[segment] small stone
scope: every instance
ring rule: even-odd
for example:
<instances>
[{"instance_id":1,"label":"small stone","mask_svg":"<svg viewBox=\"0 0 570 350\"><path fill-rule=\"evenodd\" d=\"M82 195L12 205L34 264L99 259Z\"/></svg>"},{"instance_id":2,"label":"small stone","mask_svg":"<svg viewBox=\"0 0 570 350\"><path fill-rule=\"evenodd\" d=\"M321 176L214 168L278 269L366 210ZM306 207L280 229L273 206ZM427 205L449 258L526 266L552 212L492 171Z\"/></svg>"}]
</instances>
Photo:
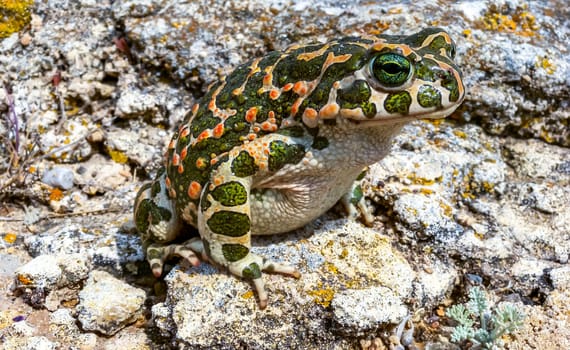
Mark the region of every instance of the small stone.
<instances>
[{"instance_id":1,"label":"small stone","mask_svg":"<svg viewBox=\"0 0 570 350\"><path fill-rule=\"evenodd\" d=\"M64 190L68 190L72 188L74 184L74 175L72 170L68 168L59 166L51 169L45 172L42 177L42 182L51 186L59 188Z\"/></svg>"},{"instance_id":2,"label":"small stone","mask_svg":"<svg viewBox=\"0 0 570 350\"><path fill-rule=\"evenodd\" d=\"M22 46L27 46L31 43L32 39L31 35L29 33L25 33L21 36L20 41L20 42Z\"/></svg>"},{"instance_id":3,"label":"small stone","mask_svg":"<svg viewBox=\"0 0 570 350\"><path fill-rule=\"evenodd\" d=\"M101 332L106 335L113 335L126 326L135 322L138 318L142 316L143 306L146 296L145 292L141 289L135 288L103 271L92 271L84 289L79 294L80 302L77 307L78 319L84 330Z\"/></svg>"}]
</instances>

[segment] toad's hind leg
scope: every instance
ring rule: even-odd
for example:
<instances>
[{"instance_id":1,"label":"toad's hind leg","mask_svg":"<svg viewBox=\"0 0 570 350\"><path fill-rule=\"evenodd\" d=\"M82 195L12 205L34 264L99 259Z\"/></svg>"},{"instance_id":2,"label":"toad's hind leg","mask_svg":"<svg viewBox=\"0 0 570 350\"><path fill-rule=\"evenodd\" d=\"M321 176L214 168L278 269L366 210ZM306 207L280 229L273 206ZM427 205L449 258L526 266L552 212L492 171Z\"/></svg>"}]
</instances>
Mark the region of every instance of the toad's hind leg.
<instances>
[{"instance_id":1,"label":"toad's hind leg","mask_svg":"<svg viewBox=\"0 0 570 350\"><path fill-rule=\"evenodd\" d=\"M294 267L279 263L269 261L251 252L251 204L250 191L253 173L244 164L247 157L254 158L245 150L230 152L229 156L212 174L209 183L205 185L198 212L198 226L204 247L204 253L216 264L226 267L232 274L252 281L259 298L259 305L262 309L266 307L268 299L263 280L262 272L278 273L298 278L300 274Z\"/></svg>"}]
</instances>

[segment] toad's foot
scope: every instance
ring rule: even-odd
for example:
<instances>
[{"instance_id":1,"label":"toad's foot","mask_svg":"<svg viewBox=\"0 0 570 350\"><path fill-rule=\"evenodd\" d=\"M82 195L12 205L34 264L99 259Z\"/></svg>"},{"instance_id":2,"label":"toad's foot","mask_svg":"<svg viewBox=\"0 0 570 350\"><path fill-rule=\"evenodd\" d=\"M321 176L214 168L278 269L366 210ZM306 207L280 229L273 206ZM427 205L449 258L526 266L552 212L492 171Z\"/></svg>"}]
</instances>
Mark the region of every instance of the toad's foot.
<instances>
[{"instance_id":1,"label":"toad's foot","mask_svg":"<svg viewBox=\"0 0 570 350\"><path fill-rule=\"evenodd\" d=\"M147 260L155 277L160 277L162 274L164 264L167 259L176 256L180 257L184 260L188 261L192 266L197 266L201 263L196 253L204 251L202 241L198 238L193 238L181 244L172 244L166 245L152 244L147 247L146 254Z\"/></svg>"},{"instance_id":2,"label":"toad's foot","mask_svg":"<svg viewBox=\"0 0 570 350\"><path fill-rule=\"evenodd\" d=\"M363 172L359 177L353 184L349 192L344 195L341 199L341 203L342 203L350 219L355 220L361 217L364 224L368 226L372 226L374 219L374 217L370 208L367 204L361 187L362 179L365 173Z\"/></svg>"},{"instance_id":3,"label":"toad's foot","mask_svg":"<svg viewBox=\"0 0 570 350\"><path fill-rule=\"evenodd\" d=\"M252 253L249 253L246 257L236 262L230 263L228 266L229 271L234 275L249 279L252 281L259 298L259 305L260 309L264 309L268 303L268 295L265 289L262 272L272 273L276 273L298 278L301 276L300 272L295 268L289 265L270 261Z\"/></svg>"}]
</instances>

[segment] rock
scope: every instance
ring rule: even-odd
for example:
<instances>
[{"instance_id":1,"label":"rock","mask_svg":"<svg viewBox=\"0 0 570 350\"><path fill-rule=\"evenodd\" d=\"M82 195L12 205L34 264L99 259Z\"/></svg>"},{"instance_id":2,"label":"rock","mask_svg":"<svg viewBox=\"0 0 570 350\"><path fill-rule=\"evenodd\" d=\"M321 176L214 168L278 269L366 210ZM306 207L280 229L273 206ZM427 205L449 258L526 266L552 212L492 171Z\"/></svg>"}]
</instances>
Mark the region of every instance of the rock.
<instances>
[{"instance_id":1,"label":"rock","mask_svg":"<svg viewBox=\"0 0 570 350\"><path fill-rule=\"evenodd\" d=\"M350 290L342 291L336 294L332 301L332 307L335 322L340 326L342 332L357 336L378 328L384 324L388 323L397 324L410 312L400 298L391 289L384 287L374 287L358 290Z\"/></svg>"},{"instance_id":2,"label":"rock","mask_svg":"<svg viewBox=\"0 0 570 350\"><path fill-rule=\"evenodd\" d=\"M554 287L560 290L570 290L570 266L565 266L553 269L549 273L550 278Z\"/></svg>"},{"instance_id":3,"label":"rock","mask_svg":"<svg viewBox=\"0 0 570 350\"><path fill-rule=\"evenodd\" d=\"M67 344L71 344L71 345L84 350L96 349L97 343L97 336L92 333L83 333L77 325L77 321L71 314L71 310L66 308L61 308L51 313L49 319L50 329L53 335L54 336Z\"/></svg>"},{"instance_id":4,"label":"rock","mask_svg":"<svg viewBox=\"0 0 570 350\"><path fill-rule=\"evenodd\" d=\"M113 335L123 328L139 319L142 315L142 308L146 295L144 291L138 288L133 287L105 272L101 271L92 271L86 284L79 294L79 303L76 308L78 315L78 320L81 324L83 329L90 331L96 331L106 335Z\"/></svg>"},{"instance_id":5,"label":"rock","mask_svg":"<svg viewBox=\"0 0 570 350\"><path fill-rule=\"evenodd\" d=\"M63 254L59 255L40 255L16 270L16 275L15 284L17 289L24 294L24 299L34 307L42 306L48 293L55 289L76 285L87 278L88 273L90 269L90 263L85 256L78 254L68 255Z\"/></svg>"},{"instance_id":6,"label":"rock","mask_svg":"<svg viewBox=\"0 0 570 350\"><path fill-rule=\"evenodd\" d=\"M74 175L72 170L66 167L54 167L43 174L42 178L42 182L51 186L66 190L68 190L72 188L74 184Z\"/></svg>"}]
</instances>

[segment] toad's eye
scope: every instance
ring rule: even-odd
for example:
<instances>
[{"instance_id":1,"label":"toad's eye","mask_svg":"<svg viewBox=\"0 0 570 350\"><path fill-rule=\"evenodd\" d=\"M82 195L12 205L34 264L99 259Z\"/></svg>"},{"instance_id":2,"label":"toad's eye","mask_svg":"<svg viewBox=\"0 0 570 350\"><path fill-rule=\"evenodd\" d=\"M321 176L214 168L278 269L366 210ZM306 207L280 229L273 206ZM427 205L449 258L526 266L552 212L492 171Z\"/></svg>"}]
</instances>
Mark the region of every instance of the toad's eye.
<instances>
[{"instance_id":1,"label":"toad's eye","mask_svg":"<svg viewBox=\"0 0 570 350\"><path fill-rule=\"evenodd\" d=\"M406 83L412 75L412 67L408 59L400 54L392 53L384 53L372 59L370 68L373 76L381 86L388 88L398 87Z\"/></svg>"}]
</instances>

